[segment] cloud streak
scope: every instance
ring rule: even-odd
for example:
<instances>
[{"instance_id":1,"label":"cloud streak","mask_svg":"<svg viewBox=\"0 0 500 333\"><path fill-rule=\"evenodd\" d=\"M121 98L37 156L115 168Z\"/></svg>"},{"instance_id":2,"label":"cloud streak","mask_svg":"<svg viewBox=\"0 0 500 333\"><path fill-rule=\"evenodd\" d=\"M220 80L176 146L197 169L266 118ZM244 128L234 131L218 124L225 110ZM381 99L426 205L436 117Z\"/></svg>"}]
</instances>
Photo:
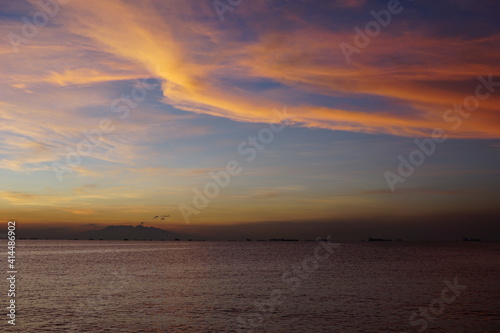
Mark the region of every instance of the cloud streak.
<instances>
[{"instance_id":1,"label":"cloud streak","mask_svg":"<svg viewBox=\"0 0 500 333\"><path fill-rule=\"evenodd\" d=\"M287 31L287 21L292 19L290 11L285 11L281 26L269 28L251 21L253 12L240 11L239 19L249 25L255 36L251 41L243 39L232 31L236 24L224 29L196 18L209 14L204 6L193 8L193 2L186 2L182 5L151 3L139 6L111 0L104 5L96 1L89 5L78 2L70 6L66 21L70 31L93 41L105 52L136 62L164 80L163 88L164 102L182 110L219 116L245 122L266 122L273 121L271 111L276 102L264 94L232 84L232 80L248 81L265 79L278 83L290 91L331 96L333 105L336 97L340 96L351 99L381 97L387 101L387 106L364 111L353 105L343 108L319 106L313 101L289 108L290 117L297 125L337 130L382 133L404 136L427 136L433 128L446 126L442 118L443 111L462 100L470 93L465 88L467 82L488 74L498 75L499 67L494 56L499 50L499 35L483 36L466 40L440 36L432 38L424 31L397 33L389 31L378 38L353 66L346 66L337 46L341 40L352 37L353 33L345 29L333 30L303 22L300 30L291 34ZM458 131L451 132L449 136L460 138L497 138L500 133L497 126L499 119L498 96L493 96L481 105L481 110ZM109 20L111 12L121 12L117 19ZM262 12L273 11L260 2ZM412 23L402 18L402 25Z\"/></svg>"}]
</instances>

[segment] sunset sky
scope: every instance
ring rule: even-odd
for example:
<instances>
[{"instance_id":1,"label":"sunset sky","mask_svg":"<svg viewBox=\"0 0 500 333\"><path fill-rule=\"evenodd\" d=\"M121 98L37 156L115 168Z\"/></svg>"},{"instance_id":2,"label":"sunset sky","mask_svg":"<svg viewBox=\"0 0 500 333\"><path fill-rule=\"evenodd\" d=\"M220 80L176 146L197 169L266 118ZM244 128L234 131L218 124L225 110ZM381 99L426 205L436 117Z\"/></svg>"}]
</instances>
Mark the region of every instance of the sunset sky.
<instances>
[{"instance_id":1,"label":"sunset sky","mask_svg":"<svg viewBox=\"0 0 500 333\"><path fill-rule=\"evenodd\" d=\"M241 170L205 207L189 217L191 226L255 223L262 229L266 221L329 221L393 221L404 225L406 219L463 216L500 216L500 19L500 4L493 0L402 1L386 25L362 46L353 39L374 17L371 12L387 11L390 1L335 0L245 0L231 8L226 1L198 0L161 1L79 0L41 1L0 1L0 220L15 219L27 225L54 226L81 226L141 223L177 231L187 226L179 207L182 203L193 208L194 187L201 190L213 180L208 173L226 169L228 161L237 161ZM406 160L417 148L415 138L428 143L437 128L448 138L436 147L404 182L398 182L392 192L386 180L387 171L397 175L400 155ZM240 150L250 148L249 137L261 133L267 141L252 160ZM155 215L171 214L164 222L151 219ZM357 50L345 58L346 44ZM92 132L96 145L81 144L88 141Z\"/></svg>"}]
</instances>

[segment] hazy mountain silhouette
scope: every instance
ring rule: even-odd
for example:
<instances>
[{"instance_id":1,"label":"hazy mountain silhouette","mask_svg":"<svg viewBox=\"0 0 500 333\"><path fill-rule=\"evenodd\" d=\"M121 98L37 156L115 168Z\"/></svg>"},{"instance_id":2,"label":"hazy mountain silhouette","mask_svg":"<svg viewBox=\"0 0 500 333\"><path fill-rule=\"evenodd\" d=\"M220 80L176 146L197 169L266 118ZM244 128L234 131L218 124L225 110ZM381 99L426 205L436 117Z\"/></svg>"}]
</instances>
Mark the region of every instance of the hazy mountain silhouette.
<instances>
[{"instance_id":1,"label":"hazy mountain silhouette","mask_svg":"<svg viewBox=\"0 0 500 333\"><path fill-rule=\"evenodd\" d=\"M116 240L121 240L125 239L134 240L150 239L157 240L171 240L178 239L185 240L192 237L188 235L180 234L153 227L145 227L140 225L134 226L128 225L119 225L117 226L109 226L99 230L92 230L81 233L78 238L83 239L93 239Z\"/></svg>"}]
</instances>

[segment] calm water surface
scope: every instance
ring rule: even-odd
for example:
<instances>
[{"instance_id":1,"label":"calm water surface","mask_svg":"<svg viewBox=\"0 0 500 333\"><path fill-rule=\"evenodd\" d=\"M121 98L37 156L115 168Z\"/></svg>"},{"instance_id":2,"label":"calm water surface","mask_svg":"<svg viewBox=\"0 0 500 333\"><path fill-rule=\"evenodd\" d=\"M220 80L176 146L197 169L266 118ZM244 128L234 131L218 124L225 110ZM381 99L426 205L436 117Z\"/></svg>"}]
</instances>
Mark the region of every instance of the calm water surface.
<instances>
[{"instance_id":1,"label":"calm water surface","mask_svg":"<svg viewBox=\"0 0 500 333\"><path fill-rule=\"evenodd\" d=\"M15 332L252 332L412 332L423 327L423 321L427 322L426 332L500 332L500 244L465 242L450 243L374 242L342 243L321 262L313 260L317 242L160 242L19 240L17 252L18 275L17 288L17 326L8 328L4 309L1 330ZM468 288L445 294L448 300L456 296L449 304L439 302L446 280L453 281ZM414 318L411 326L410 316L420 308L428 308L433 302L435 313L427 320L420 316ZM320 254L325 257L327 252L321 250ZM3 297L3 306L8 298Z\"/></svg>"}]
</instances>

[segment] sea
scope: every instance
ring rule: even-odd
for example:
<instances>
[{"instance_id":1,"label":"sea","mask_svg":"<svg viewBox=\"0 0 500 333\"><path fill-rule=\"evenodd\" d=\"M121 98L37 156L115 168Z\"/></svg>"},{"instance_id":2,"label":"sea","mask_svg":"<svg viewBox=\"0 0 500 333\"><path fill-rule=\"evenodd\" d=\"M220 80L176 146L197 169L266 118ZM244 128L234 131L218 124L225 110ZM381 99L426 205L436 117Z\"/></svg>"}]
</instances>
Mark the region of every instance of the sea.
<instances>
[{"instance_id":1,"label":"sea","mask_svg":"<svg viewBox=\"0 0 500 333\"><path fill-rule=\"evenodd\" d=\"M337 332L341 333L380 332L500 332L500 244L483 242L389 242L273 241L222 242L168 241L31 240L17 240L15 269L15 325L8 323L8 290L7 256L2 254L1 272L4 276L0 301L2 305L1 332L286 332Z\"/></svg>"}]
</instances>

